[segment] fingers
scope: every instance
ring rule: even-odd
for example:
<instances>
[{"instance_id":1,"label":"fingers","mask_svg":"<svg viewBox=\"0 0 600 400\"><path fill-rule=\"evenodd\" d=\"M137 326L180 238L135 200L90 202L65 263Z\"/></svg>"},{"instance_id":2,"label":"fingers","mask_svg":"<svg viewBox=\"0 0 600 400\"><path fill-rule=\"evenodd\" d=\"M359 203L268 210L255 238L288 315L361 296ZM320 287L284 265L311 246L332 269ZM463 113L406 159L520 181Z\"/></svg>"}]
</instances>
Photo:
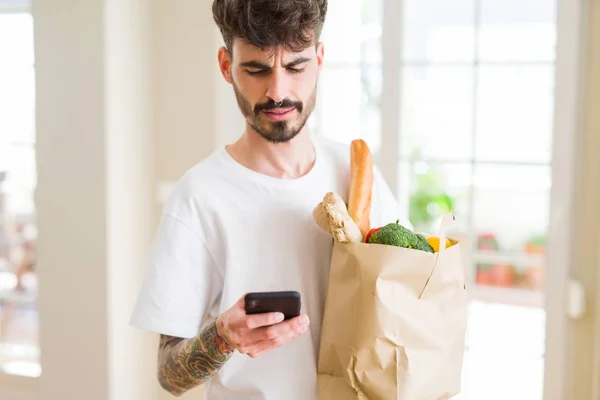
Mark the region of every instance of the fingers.
<instances>
[{"instance_id":1,"label":"fingers","mask_svg":"<svg viewBox=\"0 0 600 400\"><path fill-rule=\"evenodd\" d=\"M305 315L301 315L291 319L275 325L270 326L264 330L265 339L271 339L295 333L300 334L307 330L309 323L309 318Z\"/></svg>"},{"instance_id":2,"label":"fingers","mask_svg":"<svg viewBox=\"0 0 600 400\"><path fill-rule=\"evenodd\" d=\"M307 331L309 325L308 320L305 316L301 316L270 327L262 328L255 330L252 334L248 336L248 343L239 347L238 351L253 358L261 355L269 351L282 346L291 341L297 338Z\"/></svg>"},{"instance_id":3,"label":"fingers","mask_svg":"<svg viewBox=\"0 0 600 400\"><path fill-rule=\"evenodd\" d=\"M248 329L255 329L280 323L284 320L284 314L277 312L267 313L247 315L245 318L244 327Z\"/></svg>"},{"instance_id":4,"label":"fingers","mask_svg":"<svg viewBox=\"0 0 600 400\"><path fill-rule=\"evenodd\" d=\"M232 308L219 317L221 331L220 332L224 339L234 347L240 353L255 357L275 348L279 347L303 334L308 328L310 322L306 314L284 321L284 314L277 312L246 315L245 308L245 294L236 303Z\"/></svg>"},{"instance_id":5,"label":"fingers","mask_svg":"<svg viewBox=\"0 0 600 400\"><path fill-rule=\"evenodd\" d=\"M280 324L267 328L273 330L267 334L270 338L266 340L270 340L273 347L277 347L290 341L297 338L308 330L309 323L307 318L303 318L299 317L292 320L286 322L288 323L287 326Z\"/></svg>"},{"instance_id":6,"label":"fingers","mask_svg":"<svg viewBox=\"0 0 600 400\"><path fill-rule=\"evenodd\" d=\"M305 315L301 315L301 316L276 324L252 330L246 336L248 342L254 342L271 341L275 344L281 338L288 339L292 339L297 337L304 333L308 329L309 323L309 318Z\"/></svg>"}]
</instances>

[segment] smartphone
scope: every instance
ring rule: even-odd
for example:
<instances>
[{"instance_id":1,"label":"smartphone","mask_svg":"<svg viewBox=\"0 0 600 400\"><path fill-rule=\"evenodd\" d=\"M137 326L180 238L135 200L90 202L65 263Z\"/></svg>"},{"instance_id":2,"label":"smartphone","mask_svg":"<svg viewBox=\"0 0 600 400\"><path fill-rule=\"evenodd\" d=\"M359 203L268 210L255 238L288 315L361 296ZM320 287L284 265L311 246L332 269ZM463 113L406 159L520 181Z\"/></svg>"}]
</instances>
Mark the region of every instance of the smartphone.
<instances>
[{"instance_id":1,"label":"smartphone","mask_svg":"<svg viewBox=\"0 0 600 400\"><path fill-rule=\"evenodd\" d=\"M295 291L279 291L277 292L255 292L246 294L245 299L245 310L246 314L255 314L277 312L281 312L284 316L284 320L290 319L300 315L301 303L301 297L299 292Z\"/></svg>"}]
</instances>

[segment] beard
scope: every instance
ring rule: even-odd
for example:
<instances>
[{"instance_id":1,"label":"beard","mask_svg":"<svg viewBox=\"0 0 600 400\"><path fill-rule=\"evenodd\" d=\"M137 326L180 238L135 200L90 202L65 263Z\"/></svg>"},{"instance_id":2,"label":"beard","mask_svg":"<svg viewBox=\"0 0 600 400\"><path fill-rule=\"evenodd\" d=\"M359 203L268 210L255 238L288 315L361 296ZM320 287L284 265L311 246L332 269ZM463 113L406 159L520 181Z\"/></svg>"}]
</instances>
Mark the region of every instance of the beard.
<instances>
[{"instance_id":1,"label":"beard","mask_svg":"<svg viewBox=\"0 0 600 400\"><path fill-rule=\"evenodd\" d=\"M234 82L232 84L238 105L243 115L250 127L266 140L272 143L284 143L288 142L298 135L304 127L316 104L316 99L317 85L315 84L313 91L305 106L302 102L285 99L278 103L271 99L263 103L257 103L253 108L249 101L243 96ZM263 111L271 110L276 108L295 109L298 115L296 118L283 121L269 121L263 116Z\"/></svg>"}]
</instances>

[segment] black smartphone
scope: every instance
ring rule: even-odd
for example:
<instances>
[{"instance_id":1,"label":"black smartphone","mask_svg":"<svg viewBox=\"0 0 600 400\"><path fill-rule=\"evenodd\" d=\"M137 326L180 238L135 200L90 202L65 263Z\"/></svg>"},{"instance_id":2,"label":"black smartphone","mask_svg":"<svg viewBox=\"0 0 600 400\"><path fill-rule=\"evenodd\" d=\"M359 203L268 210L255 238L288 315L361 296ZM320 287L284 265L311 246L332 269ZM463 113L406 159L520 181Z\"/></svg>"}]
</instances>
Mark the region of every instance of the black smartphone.
<instances>
[{"instance_id":1,"label":"black smartphone","mask_svg":"<svg viewBox=\"0 0 600 400\"><path fill-rule=\"evenodd\" d=\"M280 291L276 292L255 292L246 294L245 299L245 310L246 314L255 314L275 312L282 312L285 320L296 317L296 316L300 315L301 303L301 297L299 292L295 291Z\"/></svg>"}]
</instances>

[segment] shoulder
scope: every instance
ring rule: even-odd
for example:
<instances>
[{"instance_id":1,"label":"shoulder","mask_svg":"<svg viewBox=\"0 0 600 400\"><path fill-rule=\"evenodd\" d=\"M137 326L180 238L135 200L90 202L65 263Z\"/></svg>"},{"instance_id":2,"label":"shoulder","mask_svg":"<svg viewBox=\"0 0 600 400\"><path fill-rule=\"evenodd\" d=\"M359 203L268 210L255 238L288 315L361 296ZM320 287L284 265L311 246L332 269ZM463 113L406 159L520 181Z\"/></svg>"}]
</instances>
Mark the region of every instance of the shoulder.
<instances>
[{"instance_id":1,"label":"shoulder","mask_svg":"<svg viewBox=\"0 0 600 400\"><path fill-rule=\"evenodd\" d=\"M350 143L341 142L319 135L315 135L313 139L318 152L318 157L322 157L320 163L326 165L329 171L334 171L340 181L348 184L350 183L351 151Z\"/></svg>"},{"instance_id":2,"label":"shoulder","mask_svg":"<svg viewBox=\"0 0 600 400\"><path fill-rule=\"evenodd\" d=\"M174 184L168 199L163 208L164 213L181 220L186 221L197 218L199 211L209 206L211 201L214 201L215 193L221 189L223 185L223 176L227 173L224 171L225 165L221 150L217 149L208 156L189 168Z\"/></svg>"},{"instance_id":3,"label":"shoulder","mask_svg":"<svg viewBox=\"0 0 600 400\"><path fill-rule=\"evenodd\" d=\"M348 143L336 141L330 138L320 135L315 134L313 137L314 142L320 152L321 152L322 156L329 160L331 160L338 163L342 163L349 166L350 156L350 144Z\"/></svg>"}]
</instances>

